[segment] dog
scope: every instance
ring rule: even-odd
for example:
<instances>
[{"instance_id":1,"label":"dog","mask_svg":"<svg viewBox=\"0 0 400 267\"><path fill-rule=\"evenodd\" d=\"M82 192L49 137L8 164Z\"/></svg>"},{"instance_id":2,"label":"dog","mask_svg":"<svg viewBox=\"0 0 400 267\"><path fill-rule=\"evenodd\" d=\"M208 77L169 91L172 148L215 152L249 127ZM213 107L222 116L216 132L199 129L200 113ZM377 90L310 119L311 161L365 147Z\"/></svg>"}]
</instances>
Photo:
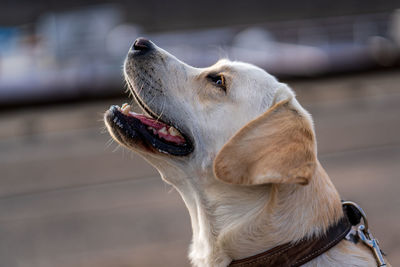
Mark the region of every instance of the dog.
<instances>
[{"instance_id":1,"label":"dog","mask_svg":"<svg viewBox=\"0 0 400 267\"><path fill-rule=\"evenodd\" d=\"M311 115L298 103L292 90L262 69L250 64L222 59L209 68L196 68L188 65L146 39L138 38L130 50L124 64L124 76L132 95L145 114L133 113L129 105L113 106L104 114L105 123L112 137L120 144L138 153L159 171L163 180L171 185L180 193L190 214L193 235L189 256L193 266L228 266L232 261L246 258L286 243L295 243L306 238L321 236L344 215L339 194L318 160L315 134ZM361 242L355 243L343 239L337 245L302 266L378 266L370 248Z\"/></svg>"}]
</instances>

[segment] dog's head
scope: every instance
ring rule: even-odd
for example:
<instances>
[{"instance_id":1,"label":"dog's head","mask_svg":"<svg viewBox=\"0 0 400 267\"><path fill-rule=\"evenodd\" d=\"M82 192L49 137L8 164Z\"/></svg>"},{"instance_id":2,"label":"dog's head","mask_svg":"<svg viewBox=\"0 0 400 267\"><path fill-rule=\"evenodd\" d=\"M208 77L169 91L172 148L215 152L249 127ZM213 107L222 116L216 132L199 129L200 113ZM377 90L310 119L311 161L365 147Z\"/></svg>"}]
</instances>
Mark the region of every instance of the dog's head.
<instances>
[{"instance_id":1,"label":"dog's head","mask_svg":"<svg viewBox=\"0 0 400 267\"><path fill-rule=\"evenodd\" d=\"M218 179L235 184L255 184L283 182L307 183L313 172L316 158L314 133L310 115L297 103L292 90L261 69L250 64L221 60L211 67L205 68L195 68L184 63L146 39L140 38L135 43L127 56L124 67L125 79L137 103L146 115L132 113L128 107L113 106L105 114L105 122L112 136L121 144L139 153L159 169L161 173L170 168L190 169L191 173L213 171Z\"/></svg>"}]
</instances>

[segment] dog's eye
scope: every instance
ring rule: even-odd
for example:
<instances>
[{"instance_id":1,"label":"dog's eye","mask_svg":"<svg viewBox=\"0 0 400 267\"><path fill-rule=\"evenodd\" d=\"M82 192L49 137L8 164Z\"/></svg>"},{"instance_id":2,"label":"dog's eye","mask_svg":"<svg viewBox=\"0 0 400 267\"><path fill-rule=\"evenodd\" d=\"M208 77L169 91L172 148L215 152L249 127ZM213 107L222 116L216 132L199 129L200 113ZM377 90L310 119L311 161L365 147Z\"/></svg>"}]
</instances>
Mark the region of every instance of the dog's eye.
<instances>
[{"instance_id":1,"label":"dog's eye","mask_svg":"<svg viewBox=\"0 0 400 267\"><path fill-rule=\"evenodd\" d=\"M221 88L225 91L226 91L225 77L223 75L217 74L210 74L206 77L211 81L217 86Z\"/></svg>"}]
</instances>

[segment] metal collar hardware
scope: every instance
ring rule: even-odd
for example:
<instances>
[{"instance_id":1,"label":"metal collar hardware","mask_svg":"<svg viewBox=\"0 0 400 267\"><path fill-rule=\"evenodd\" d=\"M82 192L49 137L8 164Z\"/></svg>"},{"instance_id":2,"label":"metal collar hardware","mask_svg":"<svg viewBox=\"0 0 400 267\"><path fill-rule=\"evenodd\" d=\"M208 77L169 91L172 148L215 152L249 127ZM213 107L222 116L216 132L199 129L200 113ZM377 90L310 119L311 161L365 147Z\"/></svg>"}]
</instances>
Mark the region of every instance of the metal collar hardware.
<instances>
[{"instance_id":1,"label":"metal collar hardware","mask_svg":"<svg viewBox=\"0 0 400 267\"><path fill-rule=\"evenodd\" d=\"M382 267L387 266L384 259L382 250L380 249L378 240L373 237L369 230L368 223L365 212L363 210L359 205L353 202L349 201L343 201L342 204L343 206L348 205L353 207L356 208L359 212L363 220L363 224L359 225L356 232L359 239L367 246L371 249L377 261L379 267Z\"/></svg>"}]
</instances>

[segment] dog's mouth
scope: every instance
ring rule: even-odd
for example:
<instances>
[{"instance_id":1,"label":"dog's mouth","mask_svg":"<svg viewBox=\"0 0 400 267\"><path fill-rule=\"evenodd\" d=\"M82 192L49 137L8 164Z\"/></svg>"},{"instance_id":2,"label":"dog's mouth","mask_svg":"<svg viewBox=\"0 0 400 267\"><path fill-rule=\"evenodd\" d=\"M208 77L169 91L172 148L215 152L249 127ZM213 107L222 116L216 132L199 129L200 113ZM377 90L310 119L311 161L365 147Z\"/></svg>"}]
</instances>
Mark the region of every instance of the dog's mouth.
<instances>
[{"instance_id":1,"label":"dog's mouth","mask_svg":"<svg viewBox=\"0 0 400 267\"><path fill-rule=\"evenodd\" d=\"M176 156L183 156L188 154L193 151L193 146L189 138L175 127L149 115L139 114L131 111L131 105L125 104L121 107L114 105L106 112L105 117L109 127L111 127L115 138L122 143L126 145L140 141L147 148L154 148L156 151Z\"/></svg>"}]
</instances>

